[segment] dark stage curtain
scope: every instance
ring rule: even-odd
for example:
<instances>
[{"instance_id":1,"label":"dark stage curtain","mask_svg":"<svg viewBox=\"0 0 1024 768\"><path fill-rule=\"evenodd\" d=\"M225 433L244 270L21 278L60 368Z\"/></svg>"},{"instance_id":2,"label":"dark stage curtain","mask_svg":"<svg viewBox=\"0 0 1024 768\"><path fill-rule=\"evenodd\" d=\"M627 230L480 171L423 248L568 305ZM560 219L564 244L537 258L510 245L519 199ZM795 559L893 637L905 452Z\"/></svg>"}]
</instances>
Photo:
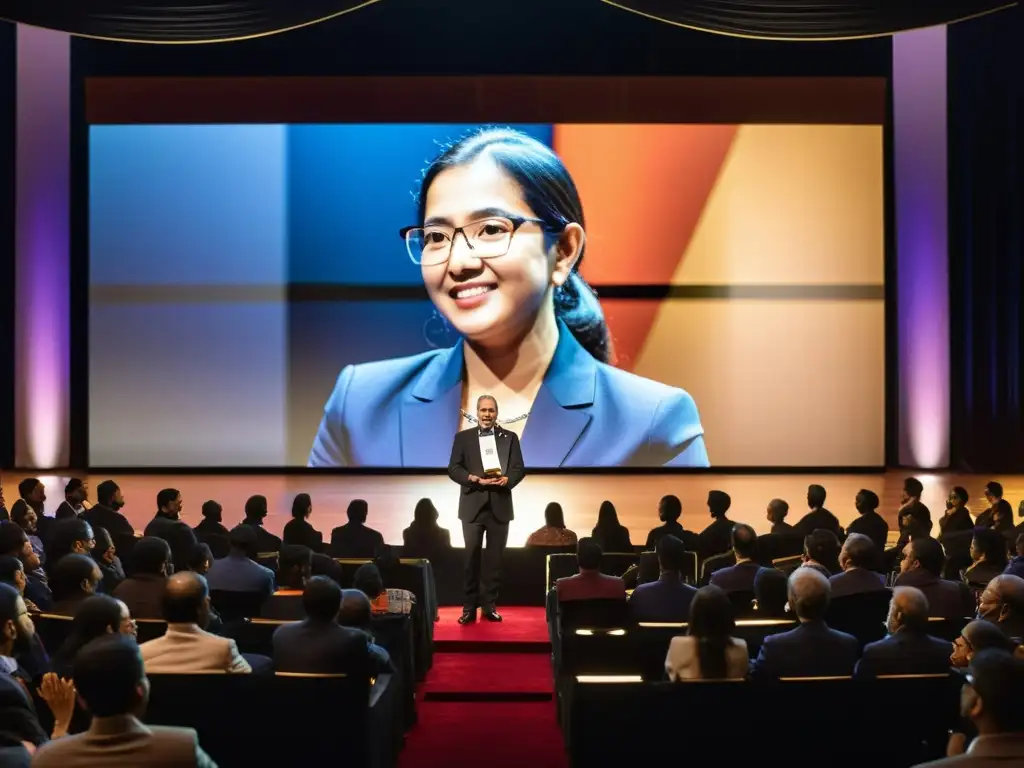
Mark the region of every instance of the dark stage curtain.
<instances>
[{"instance_id":1,"label":"dark stage curtain","mask_svg":"<svg viewBox=\"0 0 1024 768\"><path fill-rule=\"evenodd\" d=\"M1024 156L1020 147L1024 132L1024 77L1024 6L952 27L949 32L949 104L952 421L953 463L962 470L993 472L1024 472L1024 416L1021 373L1024 351L1021 326L1024 321L1024 231Z\"/></svg>"},{"instance_id":2,"label":"dark stage curtain","mask_svg":"<svg viewBox=\"0 0 1024 768\"><path fill-rule=\"evenodd\" d=\"M928 0L748 0L601 0L609 4L663 21L705 31L751 37L802 40L851 38L886 34L956 21L1011 5L1015 0L947 0L940 2Z\"/></svg>"},{"instance_id":3,"label":"dark stage curtain","mask_svg":"<svg viewBox=\"0 0 1024 768\"><path fill-rule=\"evenodd\" d=\"M213 42L267 34L322 20L371 3L376 0L194 0L190 3L149 0L0 0L0 18L91 36L138 42ZM946 0L940 3L927 0L701 0L603 0L612 5L641 13L652 18L708 31L761 38L802 39L834 39L886 34L961 19L1011 4L1014 0ZM432 0L438 14L446 12L444 0Z\"/></svg>"}]
</instances>

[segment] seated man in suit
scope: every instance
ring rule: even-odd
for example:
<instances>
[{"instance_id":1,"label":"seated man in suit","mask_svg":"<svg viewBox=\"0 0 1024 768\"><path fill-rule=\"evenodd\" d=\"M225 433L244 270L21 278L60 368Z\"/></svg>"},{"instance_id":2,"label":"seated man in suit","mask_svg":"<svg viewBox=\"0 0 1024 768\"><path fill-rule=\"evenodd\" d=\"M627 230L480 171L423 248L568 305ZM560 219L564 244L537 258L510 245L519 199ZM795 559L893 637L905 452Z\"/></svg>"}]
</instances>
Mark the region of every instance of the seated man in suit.
<instances>
[{"instance_id":1,"label":"seated man in suit","mask_svg":"<svg viewBox=\"0 0 1024 768\"><path fill-rule=\"evenodd\" d=\"M249 673L253 670L249 663L240 655L233 639L216 636L205 631L210 621L211 605L206 580L196 573L186 571L175 574L168 579L164 593L164 618L168 624L165 635L141 644L141 649L146 671L152 674L189 674L211 672Z\"/></svg>"},{"instance_id":2,"label":"seated man in suit","mask_svg":"<svg viewBox=\"0 0 1024 768\"><path fill-rule=\"evenodd\" d=\"M935 539L924 536L914 537L904 548L899 575L893 585L897 587L904 586L915 587L923 592L929 604L930 616L944 618L961 618L975 614L975 600L971 592L965 584L941 578L945 557L942 547Z\"/></svg>"},{"instance_id":3,"label":"seated man in suit","mask_svg":"<svg viewBox=\"0 0 1024 768\"><path fill-rule=\"evenodd\" d=\"M844 533L835 515L825 508L826 491L822 485L813 484L808 487L806 500L809 510L794 527L799 535L806 537L816 530L826 530L832 532L837 540L843 537Z\"/></svg>"},{"instance_id":4,"label":"seated man in suit","mask_svg":"<svg viewBox=\"0 0 1024 768\"><path fill-rule=\"evenodd\" d=\"M855 670L855 676L869 678L881 675L933 674L947 673L950 668L951 642L927 635L929 606L926 598L920 590L910 587L899 587L894 590L887 622L888 636L865 647Z\"/></svg>"},{"instance_id":5,"label":"seated man in suit","mask_svg":"<svg viewBox=\"0 0 1024 768\"><path fill-rule=\"evenodd\" d=\"M128 577L115 588L113 596L125 603L134 619L160 619L163 614L163 597L168 573L172 568L172 554L170 546L165 540L157 537L147 536L138 541L128 556L127 569Z\"/></svg>"},{"instance_id":6,"label":"seated man in suit","mask_svg":"<svg viewBox=\"0 0 1024 768\"><path fill-rule=\"evenodd\" d=\"M745 524L737 524L733 527L731 537L732 547L736 560L735 565L717 570L711 575L710 584L717 586L727 592L754 592L754 581L761 568L755 559L757 536L752 527Z\"/></svg>"},{"instance_id":7,"label":"seated man in suit","mask_svg":"<svg viewBox=\"0 0 1024 768\"><path fill-rule=\"evenodd\" d=\"M829 628L824 620L830 600L829 581L814 568L801 567L794 571L789 580L789 605L800 621L800 626L788 632L768 636L764 641L758 655L751 666L751 680L775 680L785 677L846 676L853 674L859 653L859 642L855 637Z\"/></svg>"},{"instance_id":8,"label":"seated man in suit","mask_svg":"<svg viewBox=\"0 0 1024 768\"><path fill-rule=\"evenodd\" d=\"M275 580L273 571L255 562L257 551L257 534L252 526L241 524L230 531L229 538L231 549L227 557L215 561L206 575L210 590L249 593L262 595L265 600L273 593Z\"/></svg>"},{"instance_id":9,"label":"seated man in suit","mask_svg":"<svg viewBox=\"0 0 1024 768\"><path fill-rule=\"evenodd\" d=\"M82 513L82 518L88 522L93 528L100 527L105 528L112 537L125 536L130 537L134 535L134 528L124 515L119 510L125 506L124 497L117 483L112 480L107 480L100 483L97 487L97 504Z\"/></svg>"},{"instance_id":10,"label":"seated man in suit","mask_svg":"<svg viewBox=\"0 0 1024 768\"><path fill-rule=\"evenodd\" d=\"M332 557L343 558L374 558L385 545L382 534L365 525L368 515L368 503L360 498L349 503L347 510L348 523L333 529L331 535L330 553Z\"/></svg>"},{"instance_id":11,"label":"seated man in suit","mask_svg":"<svg viewBox=\"0 0 1024 768\"><path fill-rule=\"evenodd\" d=\"M673 495L665 495L660 501L658 507L658 515L663 524L651 530L648 535L645 546L646 551L656 550L658 544L663 536L672 535L681 541L684 546L684 550L697 551L698 535L690 531L686 531L678 521L682 513L682 504L678 497Z\"/></svg>"},{"instance_id":12,"label":"seated man in suit","mask_svg":"<svg viewBox=\"0 0 1024 768\"><path fill-rule=\"evenodd\" d=\"M311 576L313 552L307 547L299 545L283 545L279 556L277 578L278 588L263 605L260 615L264 618L291 621L297 621L303 619L305 615L302 603L302 596L306 583Z\"/></svg>"},{"instance_id":13,"label":"seated man in suit","mask_svg":"<svg viewBox=\"0 0 1024 768\"><path fill-rule=\"evenodd\" d=\"M622 578L603 574L600 569L603 552L595 540L589 537L584 537L578 540L577 557L579 572L575 575L558 579L555 585L558 602L593 599L625 599L625 586Z\"/></svg>"},{"instance_id":14,"label":"seated man in suit","mask_svg":"<svg viewBox=\"0 0 1024 768\"><path fill-rule=\"evenodd\" d=\"M92 558L82 554L68 554L61 558L54 567L51 582L54 598L54 603L51 613L73 617L79 605L89 597L97 593L102 577L99 567Z\"/></svg>"},{"instance_id":15,"label":"seated man in suit","mask_svg":"<svg viewBox=\"0 0 1024 768\"><path fill-rule=\"evenodd\" d=\"M795 527L784 521L790 508L788 504L784 499L774 498L768 504L766 510L766 518L771 524L771 531L758 537L757 552L757 561L765 567L772 567L773 560L800 555L803 550L803 538L797 533Z\"/></svg>"},{"instance_id":16,"label":"seated man in suit","mask_svg":"<svg viewBox=\"0 0 1024 768\"><path fill-rule=\"evenodd\" d=\"M341 673L374 674L389 671L378 664L378 660L370 651L370 637L360 629L341 626L338 621L342 598L342 589L328 577L319 576L308 579L301 597L305 618L301 621L281 626L276 629L272 638L275 670L279 671L318 674L334 674Z\"/></svg>"},{"instance_id":17,"label":"seated man in suit","mask_svg":"<svg viewBox=\"0 0 1024 768\"><path fill-rule=\"evenodd\" d=\"M161 538L168 542L171 548L173 561L176 570L186 570L189 556L197 541L193 530L179 518L184 505L180 490L169 488L160 491L157 496L158 509L154 517L145 528L144 535Z\"/></svg>"},{"instance_id":18,"label":"seated man in suit","mask_svg":"<svg viewBox=\"0 0 1024 768\"><path fill-rule=\"evenodd\" d=\"M731 504L731 497L723 491L717 490L711 490L708 495L707 504L709 513L713 520L698 536L698 554L701 561L725 552L729 550L731 545L731 533L734 523L726 516Z\"/></svg>"},{"instance_id":19,"label":"seated man in suit","mask_svg":"<svg viewBox=\"0 0 1024 768\"><path fill-rule=\"evenodd\" d=\"M85 511L84 503L88 496L88 483L78 478L71 478L65 487L65 500L60 504L55 512L54 519L59 520L80 517Z\"/></svg>"},{"instance_id":20,"label":"seated man in suit","mask_svg":"<svg viewBox=\"0 0 1024 768\"><path fill-rule=\"evenodd\" d=\"M215 768L215 764L199 746L196 732L192 729L144 725L142 720L148 700L149 686L139 648L133 639L119 634L108 634L93 640L80 650L74 662L73 675L79 700L93 717L87 731L51 741L41 747L33 757L32 765L44 768L75 768L100 765L111 768L146 765L161 766L195 766L199 768Z\"/></svg>"},{"instance_id":21,"label":"seated man in suit","mask_svg":"<svg viewBox=\"0 0 1024 768\"><path fill-rule=\"evenodd\" d=\"M660 574L658 580L640 585L633 592L629 601L630 614L636 622L688 622L690 604L698 590L683 582L683 570L686 566L686 547L681 540L672 535L663 535L657 543L657 551Z\"/></svg>"},{"instance_id":22,"label":"seated man in suit","mask_svg":"<svg viewBox=\"0 0 1024 768\"><path fill-rule=\"evenodd\" d=\"M840 552L839 561L842 572L830 577L831 595L833 599L844 596L885 590L884 576L873 569L879 566L880 551L866 534L850 533L847 537Z\"/></svg>"},{"instance_id":23,"label":"seated man in suit","mask_svg":"<svg viewBox=\"0 0 1024 768\"><path fill-rule=\"evenodd\" d=\"M279 552L282 545L281 539L264 528L264 521L268 514L268 502L265 496L257 495L248 498L245 505L245 516L242 524L252 527L256 534L256 553L266 553Z\"/></svg>"},{"instance_id":24,"label":"seated man in suit","mask_svg":"<svg viewBox=\"0 0 1024 768\"><path fill-rule=\"evenodd\" d=\"M1024 578L1007 574L1002 574L991 580L980 597L978 609L978 616L999 625L1007 636L1019 643L1024 642Z\"/></svg>"},{"instance_id":25,"label":"seated man in suit","mask_svg":"<svg viewBox=\"0 0 1024 768\"><path fill-rule=\"evenodd\" d=\"M338 621L341 626L359 630L365 633L370 639L369 649L371 669L371 674L383 674L394 671L388 651L376 643L373 630L372 611L371 603L367 595L358 589L344 589L342 593L341 607L338 612Z\"/></svg>"},{"instance_id":26,"label":"seated man in suit","mask_svg":"<svg viewBox=\"0 0 1024 768\"><path fill-rule=\"evenodd\" d=\"M876 493L866 489L860 489L855 498L855 507L859 514L858 518L850 523L847 533L856 533L868 536L876 546L879 556L885 550L889 528L888 522L876 512L880 502Z\"/></svg>"},{"instance_id":27,"label":"seated man in suit","mask_svg":"<svg viewBox=\"0 0 1024 768\"><path fill-rule=\"evenodd\" d=\"M972 660L961 696L960 707L962 717L971 721L978 735L969 746L967 737L961 733L951 733L947 747L947 758L919 765L918 768L992 768L1024 764L1024 698L1019 694L1024 688L1024 662L1003 650L990 649L979 652Z\"/></svg>"},{"instance_id":28,"label":"seated man in suit","mask_svg":"<svg viewBox=\"0 0 1024 768\"><path fill-rule=\"evenodd\" d=\"M817 568L828 578L842 571L839 563L840 545L837 536L831 531L824 529L816 529L806 536L804 542L803 565Z\"/></svg>"}]
</instances>

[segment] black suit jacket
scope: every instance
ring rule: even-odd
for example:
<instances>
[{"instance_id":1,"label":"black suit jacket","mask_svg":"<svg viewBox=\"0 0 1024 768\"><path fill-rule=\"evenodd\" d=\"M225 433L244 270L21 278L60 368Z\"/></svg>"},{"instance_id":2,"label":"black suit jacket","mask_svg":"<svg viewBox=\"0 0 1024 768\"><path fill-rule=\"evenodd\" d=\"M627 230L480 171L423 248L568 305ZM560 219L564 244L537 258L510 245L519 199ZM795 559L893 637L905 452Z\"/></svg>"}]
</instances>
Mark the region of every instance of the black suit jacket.
<instances>
[{"instance_id":1,"label":"black suit jacket","mask_svg":"<svg viewBox=\"0 0 1024 768\"><path fill-rule=\"evenodd\" d=\"M381 533L361 523L351 522L331 530L330 556L341 558L374 558L385 545L383 537Z\"/></svg>"},{"instance_id":2,"label":"black suit jacket","mask_svg":"<svg viewBox=\"0 0 1024 768\"><path fill-rule=\"evenodd\" d=\"M925 633L903 629L865 647L855 670L855 676L868 678L880 675L939 674L948 672L951 666L950 657L953 647L951 642L930 636Z\"/></svg>"},{"instance_id":3,"label":"black suit jacket","mask_svg":"<svg viewBox=\"0 0 1024 768\"><path fill-rule=\"evenodd\" d=\"M98 504L82 513L82 518L88 522L94 528L98 527L103 528L114 538L119 535L134 536L134 528L122 514L106 506Z\"/></svg>"},{"instance_id":4,"label":"black suit jacket","mask_svg":"<svg viewBox=\"0 0 1024 768\"><path fill-rule=\"evenodd\" d=\"M962 618L976 615L976 604L973 595L966 584L940 578L920 568L900 574L894 582L894 587L909 586L919 588L929 602L929 617L954 618Z\"/></svg>"},{"instance_id":5,"label":"black suit jacket","mask_svg":"<svg viewBox=\"0 0 1024 768\"><path fill-rule=\"evenodd\" d=\"M851 635L831 629L822 621L803 623L791 631L766 637L757 656L751 667L751 679L762 680L773 680L783 677L845 676L853 673L859 654L859 641Z\"/></svg>"},{"instance_id":6,"label":"black suit jacket","mask_svg":"<svg viewBox=\"0 0 1024 768\"><path fill-rule=\"evenodd\" d=\"M815 530L822 529L830 531L842 542L844 533L835 515L823 507L807 513L794 527L797 534L804 537L810 534Z\"/></svg>"},{"instance_id":7,"label":"black suit jacket","mask_svg":"<svg viewBox=\"0 0 1024 768\"><path fill-rule=\"evenodd\" d=\"M55 520L71 519L79 516L73 507L65 500L58 507L55 512L54 517Z\"/></svg>"},{"instance_id":8,"label":"black suit jacket","mask_svg":"<svg viewBox=\"0 0 1024 768\"><path fill-rule=\"evenodd\" d=\"M651 530L648 535L645 545L645 549L649 551L655 550L661 538L667 535L674 536L682 541L686 550L696 552L698 544L698 535L694 532L685 530L681 524L677 521L671 521Z\"/></svg>"},{"instance_id":9,"label":"black suit jacket","mask_svg":"<svg viewBox=\"0 0 1024 768\"><path fill-rule=\"evenodd\" d=\"M716 519L701 532L698 537L698 554L702 560L732 550L731 534L734 523L725 516Z\"/></svg>"},{"instance_id":10,"label":"black suit jacket","mask_svg":"<svg viewBox=\"0 0 1024 768\"><path fill-rule=\"evenodd\" d=\"M281 539L268 531L262 526L262 522L257 520L244 520L243 523L253 528L256 532L256 543L257 553L262 553L279 552L282 545Z\"/></svg>"},{"instance_id":11,"label":"black suit jacket","mask_svg":"<svg viewBox=\"0 0 1024 768\"><path fill-rule=\"evenodd\" d=\"M854 568L848 571L831 576L830 581L832 599L850 595L886 590L883 576L879 573L861 568Z\"/></svg>"},{"instance_id":12,"label":"black suit jacket","mask_svg":"<svg viewBox=\"0 0 1024 768\"><path fill-rule=\"evenodd\" d=\"M473 521L483 506L489 502L495 519L506 523L514 519L514 514L511 491L525 477L525 468L518 435L496 425L495 430L495 440L503 473L508 479L508 484L503 487L483 486L469 481L469 475L483 477L484 473L479 444L479 429L475 427L458 432L455 437L448 469L448 476L462 487L459 503L459 519L465 522Z\"/></svg>"},{"instance_id":13,"label":"black suit jacket","mask_svg":"<svg viewBox=\"0 0 1024 768\"><path fill-rule=\"evenodd\" d=\"M306 519L294 518L284 525L283 534L283 540L285 544L306 546L315 553L322 552L323 536Z\"/></svg>"},{"instance_id":14,"label":"black suit jacket","mask_svg":"<svg viewBox=\"0 0 1024 768\"><path fill-rule=\"evenodd\" d=\"M275 671L315 674L375 674L391 671L381 668L377 658L370 650L371 639L365 632L333 623L327 624L305 620L284 625L275 630L272 638L274 667Z\"/></svg>"},{"instance_id":15,"label":"black suit jacket","mask_svg":"<svg viewBox=\"0 0 1024 768\"><path fill-rule=\"evenodd\" d=\"M876 511L872 510L861 515L849 524L847 532L865 535L873 541L878 549L879 556L885 550L889 528L888 523Z\"/></svg>"},{"instance_id":16,"label":"black suit jacket","mask_svg":"<svg viewBox=\"0 0 1024 768\"><path fill-rule=\"evenodd\" d=\"M158 513L147 525L143 535L164 539L171 548L173 561L176 571L188 570L188 562L191 552L197 541L195 535L190 527L182 521Z\"/></svg>"},{"instance_id":17,"label":"black suit jacket","mask_svg":"<svg viewBox=\"0 0 1024 768\"><path fill-rule=\"evenodd\" d=\"M754 592L754 580L762 568L757 562L744 562L715 571L710 578L710 584L717 586L727 592Z\"/></svg>"}]
</instances>

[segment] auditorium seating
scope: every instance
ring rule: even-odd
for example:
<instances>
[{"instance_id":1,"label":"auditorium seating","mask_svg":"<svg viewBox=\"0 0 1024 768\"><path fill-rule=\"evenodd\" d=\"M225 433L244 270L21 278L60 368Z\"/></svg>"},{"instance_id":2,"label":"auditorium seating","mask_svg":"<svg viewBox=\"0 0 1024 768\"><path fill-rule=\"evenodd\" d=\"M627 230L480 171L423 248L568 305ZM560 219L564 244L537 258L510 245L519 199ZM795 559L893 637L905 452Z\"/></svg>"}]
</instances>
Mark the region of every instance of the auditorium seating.
<instances>
[{"instance_id":1,"label":"auditorium seating","mask_svg":"<svg viewBox=\"0 0 1024 768\"><path fill-rule=\"evenodd\" d=\"M698 564L699 560L697 552L685 551L686 565L683 575L685 582L693 586L697 586L699 578ZM659 573L659 566L657 560L657 553L653 551L645 551L640 554L640 572L645 573L649 571L652 573ZM649 560L654 560L653 564L648 564Z\"/></svg>"},{"instance_id":2,"label":"auditorium seating","mask_svg":"<svg viewBox=\"0 0 1024 768\"><path fill-rule=\"evenodd\" d=\"M954 675L902 676L865 681L837 678L788 680L773 684L755 684L742 681L658 683L583 677L573 681L563 719L572 767L584 768L607 765L659 765L671 754L676 762L720 762L726 765L797 765L808 760L827 765L870 765L874 768L902 768L944 755L948 729L956 725L961 679Z\"/></svg>"},{"instance_id":3,"label":"auditorium seating","mask_svg":"<svg viewBox=\"0 0 1024 768\"><path fill-rule=\"evenodd\" d=\"M855 636L862 646L881 639L887 634L886 623L892 595L890 590L845 595L832 600L826 615L826 623L832 628Z\"/></svg>"},{"instance_id":4,"label":"auditorium seating","mask_svg":"<svg viewBox=\"0 0 1024 768\"><path fill-rule=\"evenodd\" d=\"M568 577L578 573L578 565L575 552L570 553L559 553L547 555L545 585L542 595L560 578ZM635 552L625 553L603 553L601 563L601 573L621 577L631 566L639 564L640 554Z\"/></svg>"},{"instance_id":5,"label":"auditorium seating","mask_svg":"<svg viewBox=\"0 0 1024 768\"><path fill-rule=\"evenodd\" d=\"M726 551L712 556L705 559L701 565L701 572L700 585L707 585L710 581L711 575L717 570L732 566L736 563L735 556L732 551Z\"/></svg>"}]
</instances>

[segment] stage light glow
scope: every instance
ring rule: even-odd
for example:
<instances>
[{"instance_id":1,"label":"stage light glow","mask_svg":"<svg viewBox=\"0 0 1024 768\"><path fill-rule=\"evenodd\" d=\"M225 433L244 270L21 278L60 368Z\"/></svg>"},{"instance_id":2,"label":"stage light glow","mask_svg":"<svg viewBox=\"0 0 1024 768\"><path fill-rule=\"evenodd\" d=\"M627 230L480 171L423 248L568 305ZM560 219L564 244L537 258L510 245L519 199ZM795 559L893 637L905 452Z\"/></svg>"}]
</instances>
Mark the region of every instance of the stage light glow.
<instances>
[{"instance_id":1,"label":"stage light glow","mask_svg":"<svg viewBox=\"0 0 1024 768\"><path fill-rule=\"evenodd\" d=\"M941 26L897 34L893 39L893 107L897 268L899 415L899 464L913 468L932 469L948 466L950 459L950 397L948 232L946 27Z\"/></svg>"}]
</instances>

